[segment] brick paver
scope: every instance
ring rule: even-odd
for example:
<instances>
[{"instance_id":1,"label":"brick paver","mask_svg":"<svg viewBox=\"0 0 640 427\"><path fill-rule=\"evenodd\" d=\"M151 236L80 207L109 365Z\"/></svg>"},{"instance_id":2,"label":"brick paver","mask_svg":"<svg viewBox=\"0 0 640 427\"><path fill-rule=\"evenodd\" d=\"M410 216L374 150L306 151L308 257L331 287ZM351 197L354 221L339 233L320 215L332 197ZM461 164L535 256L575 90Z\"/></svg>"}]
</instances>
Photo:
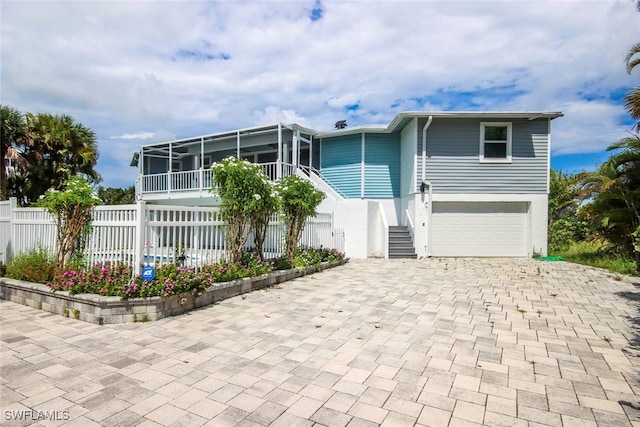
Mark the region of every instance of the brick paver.
<instances>
[{"instance_id":1,"label":"brick paver","mask_svg":"<svg viewBox=\"0 0 640 427\"><path fill-rule=\"evenodd\" d=\"M352 260L347 265L222 302L181 316L148 323L97 326L0 300L0 386L1 426L31 425L288 426L444 426L473 425L514 426L640 426L640 279L614 275L602 270L564 263L547 263L524 259L432 259L424 260Z\"/></svg>"}]
</instances>

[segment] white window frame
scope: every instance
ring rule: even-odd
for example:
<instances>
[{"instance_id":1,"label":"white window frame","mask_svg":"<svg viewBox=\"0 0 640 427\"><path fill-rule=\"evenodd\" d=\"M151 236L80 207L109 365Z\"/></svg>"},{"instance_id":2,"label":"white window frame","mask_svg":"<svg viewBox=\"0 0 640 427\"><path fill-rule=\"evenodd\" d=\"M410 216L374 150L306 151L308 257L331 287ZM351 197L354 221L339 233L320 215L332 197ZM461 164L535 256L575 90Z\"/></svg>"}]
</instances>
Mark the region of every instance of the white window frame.
<instances>
[{"instance_id":1,"label":"white window frame","mask_svg":"<svg viewBox=\"0 0 640 427\"><path fill-rule=\"evenodd\" d=\"M480 122L479 161L483 163L512 163L512 122ZM485 143L487 142L485 139L485 127L506 126L507 128L507 140L505 141L506 145L506 158L485 158L484 151L485 153ZM502 141L489 141L489 143L499 143Z\"/></svg>"}]
</instances>

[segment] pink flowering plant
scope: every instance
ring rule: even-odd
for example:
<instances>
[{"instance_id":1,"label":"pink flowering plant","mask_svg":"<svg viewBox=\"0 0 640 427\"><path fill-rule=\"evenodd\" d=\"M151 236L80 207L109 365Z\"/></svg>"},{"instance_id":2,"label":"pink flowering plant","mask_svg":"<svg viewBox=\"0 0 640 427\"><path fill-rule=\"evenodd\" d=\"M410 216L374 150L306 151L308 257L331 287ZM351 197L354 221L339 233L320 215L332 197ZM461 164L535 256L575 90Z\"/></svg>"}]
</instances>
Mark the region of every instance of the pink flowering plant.
<instances>
[{"instance_id":1,"label":"pink flowering plant","mask_svg":"<svg viewBox=\"0 0 640 427\"><path fill-rule=\"evenodd\" d=\"M88 293L102 295L120 295L122 289L130 280L132 276L132 270L130 265L120 262L113 263L107 262L94 265L92 268L75 270L72 269L66 270L54 276L53 280L46 284L54 291L68 291L71 295L84 293Z\"/></svg>"},{"instance_id":2,"label":"pink flowering plant","mask_svg":"<svg viewBox=\"0 0 640 427\"><path fill-rule=\"evenodd\" d=\"M153 280L146 282L139 276L134 277L131 266L124 263L110 263L98 264L91 268L82 270L67 270L55 276L47 285L54 291L68 291L71 295L85 293L107 296L118 296L124 299L159 296L165 299L174 295L190 294L197 296L201 296L207 288L215 283L229 281L245 277L254 277L271 272L274 268L273 262L263 261L253 254L243 253L237 263L231 263L225 260L218 263L205 266L197 271L193 268L180 266L176 264L166 264L158 266L156 270L156 276Z\"/></svg>"}]
</instances>

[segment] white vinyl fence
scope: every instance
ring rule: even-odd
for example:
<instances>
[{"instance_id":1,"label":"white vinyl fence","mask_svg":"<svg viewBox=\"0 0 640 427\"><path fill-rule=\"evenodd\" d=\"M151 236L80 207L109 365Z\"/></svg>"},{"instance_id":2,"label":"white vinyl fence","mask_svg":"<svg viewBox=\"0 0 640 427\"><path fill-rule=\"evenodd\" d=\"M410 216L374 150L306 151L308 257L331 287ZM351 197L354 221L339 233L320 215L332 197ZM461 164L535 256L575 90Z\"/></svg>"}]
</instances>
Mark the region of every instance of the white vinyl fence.
<instances>
[{"instance_id":1,"label":"white vinyl fence","mask_svg":"<svg viewBox=\"0 0 640 427\"><path fill-rule=\"evenodd\" d=\"M122 261L133 264L137 270L143 265L158 263L181 262L186 266L198 267L218 261L225 256L225 225L217 208L147 205L144 201L133 205L99 206L94 209L91 233L86 244L84 255L89 265L109 261ZM5 264L18 253L40 248L56 251L56 232L53 218L41 208L18 208L13 200L0 202L0 260ZM308 219L300 242L301 246L332 248L344 252L344 231L333 229L333 215L324 213ZM284 225L278 216L273 216L270 222L263 249L266 257L276 257L282 254L284 247ZM250 249L253 245L251 235L246 247Z\"/></svg>"}]
</instances>

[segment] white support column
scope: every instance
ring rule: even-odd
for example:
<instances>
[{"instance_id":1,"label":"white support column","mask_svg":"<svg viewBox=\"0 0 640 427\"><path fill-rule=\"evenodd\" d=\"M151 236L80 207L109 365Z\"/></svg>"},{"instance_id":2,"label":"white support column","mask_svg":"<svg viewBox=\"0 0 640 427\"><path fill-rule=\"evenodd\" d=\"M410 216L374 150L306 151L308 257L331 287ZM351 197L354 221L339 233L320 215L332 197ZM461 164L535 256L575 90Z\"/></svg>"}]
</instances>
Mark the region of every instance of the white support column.
<instances>
[{"instance_id":1,"label":"white support column","mask_svg":"<svg viewBox=\"0 0 640 427\"><path fill-rule=\"evenodd\" d=\"M282 149L282 130L281 123L278 123L278 155L277 162L276 179L278 179L279 180L282 176L282 154L283 156Z\"/></svg>"},{"instance_id":2,"label":"white support column","mask_svg":"<svg viewBox=\"0 0 640 427\"><path fill-rule=\"evenodd\" d=\"M300 138L300 131L298 130L297 129L293 139L293 148L292 152L294 157L292 162L296 168L299 166L300 150L301 141Z\"/></svg>"},{"instance_id":3,"label":"white support column","mask_svg":"<svg viewBox=\"0 0 640 427\"><path fill-rule=\"evenodd\" d=\"M309 170L311 170L313 166L313 137L311 134L309 137Z\"/></svg>"},{"instance_id":4,"label":"white support column","mask_svg":"<svg viewBox=\"0 0 640 427\"><path fill-rule=\"evenodd\" d=\"M200 156L200 163L199 178L198 176L200 190L204 190L204 137L201 137L200 146L201 153Z\"/></svg>"},{"instance_id":5,"label":"white support column","mask_svg":"<svg viewBox=\"0 0 640 427\"><path fill-rule=\"evenodd\" d=\"M237 147L237 154L236 156L239 160L240 158L240 133L241 132L237 131L237 139L236 143Z\"/></svg>"},{"instance_id":6,"label":"white support column","mask_svg":"<svg viewBox=\"0 0 640 427\"><path fill-rule=\"evenodd\" d=\"M145 169L144 164L145 159L144 158L144 148L142 147L139 152L138 166L139 178L138 183L136 190L137 192L136 197L141 198L143 194L144 188L145 190L144 173Z\"/></svg>"},{"instance_id":7,"label":"white support column","mask_svg":"<svg viewBox=\"0 0 640 427\"><path fill-rule=\"evenodd\" d=\"M200 146L201 153L200 154L200 168L203 169L204 169L204 137L201 137Z\"/></svg>"},{"instance_id":8,"label":"white support column","mask_svg":"<svg viewBox=\"0 0 640 427\"><path fill-rule=\"evenodd\" d=\"M170 142L169 145L169 157L168 162L167 183L167 187L168 193L171 193L172 183L172 163L173 158L172 151L172 142Z\"/></svg>"}]
</instances>

